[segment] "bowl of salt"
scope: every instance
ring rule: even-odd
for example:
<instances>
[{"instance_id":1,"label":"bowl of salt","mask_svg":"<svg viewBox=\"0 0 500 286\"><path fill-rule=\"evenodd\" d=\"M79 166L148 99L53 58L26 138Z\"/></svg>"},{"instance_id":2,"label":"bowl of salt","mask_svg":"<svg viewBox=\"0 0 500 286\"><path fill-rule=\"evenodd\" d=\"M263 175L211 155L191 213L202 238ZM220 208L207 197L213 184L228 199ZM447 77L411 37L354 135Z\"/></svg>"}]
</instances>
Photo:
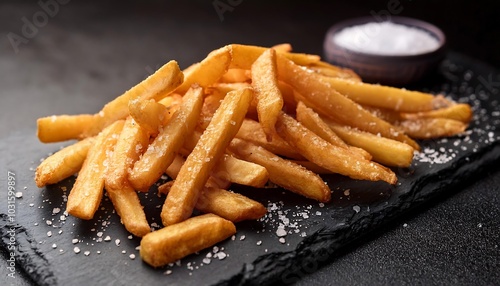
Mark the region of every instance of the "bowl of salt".
<instances>
[{"instance_id":1,"label":"bowl of salt","mask_svg":"<svg viewBox=\"0 0 500 286\"><path fill-rule=\"evenodd\" d=\"M427 22L412 18L392 16L389 21L375 21L373 17L366 17L350 19L336 24L329 29L324 39L324 51L326 60L333 64L351 69L360 75L363 81L373 83L378 83L386 85L403 86L417 82L434 70L444 58L446 50L446 38L443 32L437 27Z\"/></svg>"}]
</instances>

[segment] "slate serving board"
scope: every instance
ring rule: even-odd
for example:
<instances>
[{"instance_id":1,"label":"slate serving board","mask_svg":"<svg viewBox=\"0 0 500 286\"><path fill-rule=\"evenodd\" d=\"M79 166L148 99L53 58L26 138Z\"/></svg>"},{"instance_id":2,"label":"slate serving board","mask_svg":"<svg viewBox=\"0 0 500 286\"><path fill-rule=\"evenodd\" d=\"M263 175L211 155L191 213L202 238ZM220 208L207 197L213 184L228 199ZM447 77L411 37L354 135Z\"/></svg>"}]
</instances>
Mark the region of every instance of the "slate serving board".
<instances>
[{"instance_id":1,"label":"slate serving board","mask_svg":"<svg viewBox=\"0 0 500 286\"><path fill-rule=\"evenodd\" d=\"M5 171L15 173L16 191L23 195L15 200L15 220L10 222L6 203L1 206L0 232L2 237L0 244L5 255L9 255L10 234L15 230L16 258L16 270L25 272L37 285L128 285L133 284L168 285L267 285L273 283L291 283L316 270L349 243L367 234L400 215L450 190L460 191L460 184L500 159L500 113L498 87L500 76L498 71L459 54L450 53L436 74L418 85L409 88L445 94L460 102L467 102L473 106L475 114L473 121L465 134L451 138L421 142L422 153L416 155L412 167L405 169L395 169L400 182L395 186L379 183L357 181L334 175L324 177L332 190L332 202L324 205L275 188L255 189L238 186L232 188L267 205L270 212L261 220L237 223L237 233L234 237L182 260L178 263L159 269L153 269L141 261L137 248L140 240L126 232L107 197L93 220L83 221L64 214L66 198L75 178L70 178L56 185L38 190L33 180L34 171L40 160L68 143L46 144L39 143L35 136L35 130L24 130L0 141L0 149L4 151ZM153 187L150 193L141 197L153 229L161 225L159 214L164 197L158 198ZM6 176L2 176L2 186L7 186ZM2 201L7 201L7 192L2 192Z\"/></svg>"}]
</instances>

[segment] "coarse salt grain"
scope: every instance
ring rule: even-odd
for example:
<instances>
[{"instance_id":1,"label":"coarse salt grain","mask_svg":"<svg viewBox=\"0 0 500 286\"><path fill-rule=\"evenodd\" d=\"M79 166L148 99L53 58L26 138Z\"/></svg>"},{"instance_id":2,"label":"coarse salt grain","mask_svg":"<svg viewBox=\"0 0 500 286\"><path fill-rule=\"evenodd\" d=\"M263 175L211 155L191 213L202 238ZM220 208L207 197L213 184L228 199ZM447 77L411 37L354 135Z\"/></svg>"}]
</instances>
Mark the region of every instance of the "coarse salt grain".
<instances>
[{"instance_id":1,"label":"coarse salt grain","mask_svg":"<svg viewBox=\"0 0 500 286\"><path fill-rule=\"evenodd\" d=\"M357 52L380 55L415 55L433 51L439 48L439 41L429 33L421 29L387 21L385 22L373 22L344 28L333 37L334 43L344 48Z\"/></svg>"}]
</instances>

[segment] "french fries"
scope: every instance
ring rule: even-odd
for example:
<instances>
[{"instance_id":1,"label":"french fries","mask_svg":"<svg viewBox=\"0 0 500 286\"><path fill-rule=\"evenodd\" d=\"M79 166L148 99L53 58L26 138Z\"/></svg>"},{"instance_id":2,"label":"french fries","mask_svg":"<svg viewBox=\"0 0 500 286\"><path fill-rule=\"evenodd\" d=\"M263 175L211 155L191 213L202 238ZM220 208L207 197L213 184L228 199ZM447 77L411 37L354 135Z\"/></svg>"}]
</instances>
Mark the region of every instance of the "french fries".
<instances>
[{"instance_id":1,"label":"french fries","mask_svg":"<svg viewBox=\"0 0 500 286\"><path fill-rule=\"evenodd\" d=\"M320 175L339 174L358 180L379 181L395 184L398 178L389 167L409 167L420 147L416 139L422 140L457 135L466 129L472 117L470 105L456 103L443 96L379 85L367 84L353 71L321 61L320 56L292 52L291 44L284 43L270 48L246 45L232 44L210 52L204 59L181 71L175 61L170 61L149 77L108 103L97 114L64 115L43 117L37 120L37 134L40 142L55 142L75 139L79 141L62 149L45 159L36 169L35 180L39 187L59 182L76 173L77 178L69 195L66 208L71 215L86 220L92 219L99 205L105 189L126 230L138 237L142 237L140 255L145 262L154 267L161 267L223 240L237 232L235 223L262 218L267 211L263 204L241 194L231 184L262 188L269 182L295 194L324 203L332 201L331 190ZM137 192L149 192L165 173L168 180L158 187L158 194L166 194L161 213L163 228L152 232ZM194 208L205 214L193 216Z\"/></svg>"},{"instance_id":2,"label":"french fries","mask_svg":"<svg viewBox=\"0 0 500 286\"><path fill-rule=\"evenodd\" d=\"M395 184L397 180L396 176L391 170L373 162L363 159L358 156L353 156L347 151L329 143L308 129L288 115L281 113L278 120L276 129L279 135L289 142L293 146L298 149L300 153L310 161L318 165L335 173L338 173L355 179L376 181L380 180L385 181L391 184Z\"/></svg>"},{"instance_id":3,"label":"french fries","mask_svg":"<svg viewBox=\"0 0 500 286\"><path fill-rule=\"evenodd\" d=\"M213 214L206 214L191 218L182 222L165 227L157 231L151 232L143 237L140 244L140 255L145 262L154 267L159 267L176 261L179 259L213 245L231 236L236 232L236 228L234 224L228 220L224 219Z\"/></svg>"},{"instance_id":4,"label":"french fries","mask_svg":"<svg viewBox=\"0 0 500 286\"><path fill-rule=\"evenodd\" d=\"M272 182L293 192L321 202L328 202L331 197L331 192L329 188L319 176L296 164L291 161L283 159L261 147L245 141L235 138L231 143L230 150L242 158L256 163L265 166L269 173L270 179Z\"/></svg>"},{"instance_id":5,"label":"french fries","mask_svg":"<svg viewBox=\"0 0 500 286\"><path fill-rule=\"evenodd\" d=\"M252 99L253 93L251 89L242 89L242 90L231 92L227 94L206 130L202 135L195 148L187 158L179 173L163 206L161 214L162 222L165 226L181 222L191 216L192 212L200 194L201 189L206 182L215 163L220 159L225 149L240 127L244 117Z\"/></svg>"},{"instance_id":6,"label":"french fries","mask_svg":"<svg viewBox=\"0 0 500 286\"><path fill-rule=\"evenodd\" d=\"M283 107L283 99L280 91L278 85L276 70L276 53L273 49L269 49L262 53L252 65L251 71L252 73L252 84L254 88L255 96L257 103L257 112L260 123L266 135L267 141L271 141L274 134L276 133L275 128L277 117Z\"/></svg>"},{"instance_id":7,"label":"french fries","mask_svg":"<svg viewBox=\"0 0 500 286\"><path fill-rule=\"evenodd\" d=\"M84 162L67 200L67 212L74 216L82 219L89 220L93 218L94 214L99 206L104 190L104 175L106 171L106 162L108 159L108 155L112 150L119 134L124 124L124 120L115 122L101 132L96 138L94 145L89 149L87 157Z\"/></svg>"},{"instance_id":8,"label":"french fries","mask_svg":"<svg viewBox=\"0 0 500 286\"><path fill-rule=\"evenodd\" d=\"M159 179L173 159L176 153L182 146L184 138L194 131L202 105L203 94L201 87L194 87L187 92L184 98L182 106L177 110L168 123L164 126L162 130L154 140L148 147L140 159L135 163L133 168L129 174L129 181L136 190L145 191Z\"/></svg>"},{"instance_id":9,"label":"french fries","mask_svg":"<svg viewBox=\"0 0 500 286\"><path fill-rule=\"evenodd\" d=\"M245 220L255 220L261 218L266 214L267 210L262 204L247 197L218 187L211 183L207 183L202 192L195 206L196 209L202 212L215 214L219 216L235 223ZM168 194L172 185L173 181L170 181L158 187L159 193Z\"/></svg>"},{"instance_id":10,"label":"french fries","mask_svg":"<svg viewBox=\"0 0 500 286\"><path fill-rule=\"evenodd\" d=\"M57 183L70 176L78 172L86 159L88 151L95 141L95 137L90 137L71 145L70 145L60 150L46 159L37 167L35 175L35 180L38 187L42 187L46 185Z\"/></svg>"}]
</instances>

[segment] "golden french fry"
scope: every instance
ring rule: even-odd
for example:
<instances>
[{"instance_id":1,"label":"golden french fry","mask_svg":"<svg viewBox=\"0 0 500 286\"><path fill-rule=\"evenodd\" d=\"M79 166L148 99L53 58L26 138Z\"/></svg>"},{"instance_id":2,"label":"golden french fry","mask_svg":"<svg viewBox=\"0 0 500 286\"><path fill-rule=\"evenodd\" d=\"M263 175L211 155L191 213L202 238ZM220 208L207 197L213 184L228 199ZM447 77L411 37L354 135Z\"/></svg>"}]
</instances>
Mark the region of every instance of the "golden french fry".
<instances>
[{"instance_id":1,"label":"golden french fry","mask_svg":"<svg viewBox=\"0 0 500 286\"><path fill-rule=\"evenodd\" d=\"M139 98L143 100L152 99L157 100L165 96L182 83L183 79L183 74L180 70L176 61L170 61L159 69L153 74L132 88L105 105L100 112L94 115L71 115L40 118L37 122L38 128L37 133L41 142L55 142L73 139L81 139L93 136L97 134L105 127L117 120L126 118L129 114L128 104L130 100Z\"/></svg>"},{"instance_id":2,"label":"golden french fry","mask_svg":"<svg viewBox=\"0 0 500 286\"><path fill-rule=\"evenodd\" d=\"M231 51L232 55L232 61L230 65L230 68L250 69L252 65L255 61L262 53L269 48L264 47L248 45L232 44L228 46ZM320 57L316 55L297 53L283 53L280 51L277 52L284 55L283 56L291 60L295 63L299 65L306 66L316 62L320 61Z\"/></svg>"},{"instance_id":3,"label":"golden french fry","mask_svg":"<svg viewBox=\"0 0 500 286\"><path fill-rule=\"evenodd\" d=\"M318 114L301 102L299 102L297 106L297 120L307 128L323 139L334 145L347 150L355 156L359 156L367 160L371 160L372 156L367 152L363 149L347 145L328 125L328 124L323 121Z\"/></svg>"},{"instance_id":4,"label":"golden french fry","mask_svg":"<svg viewBox=\"0 0 500 286\"><path fill-rule=\"evenodd\" d=\"M295 95L301 95L300 100L320 114L327 116L340 122L369 132L410 144L416 149L419 148L418 144L396 127L385 121L375 116L350 99L336 91L323 77L315 73L311 73L278 54L277 56L278 72L279 78L289 84L299 92Z\"/></svg>"},{"instance_id":5,"label":"golden french fry","mask_svg":"<svg viewBox=\"0 0 500 286\"><path fill-rule=\"evenodd\" d=\"M118 138L112 154L107 163L107 170L104 177L106 189L120 190L129 185L128 178L128 171L133 168L135 163L147 148L149 143L149 133L136 123L132 117L128 117Z\"/></svg>"},{"instance_id":6,"label":"golden french fry","mask_svg":"<svg viewBox=\"0 0 500 286\"><path fill-rule=\"evenodd\" d=\"M228 191L215 186L205 186L195 206L196 209L205 213L212 213L233 222L237 222L245 220L255 220L264 216L267 210L265 206L258 202L240 194ZM164 194L168 194L173 181L170 181L158 187L158 191Z\"/></svg>"},{"instance_id":7,"label":"golden french fry","mask_svg":"<svg viewBox=\"0 0 500 286\"><path fill-rule=\"evenodd\" d=\"M335 173L338 173L355 179L376 181L381 180L391 184L395 184L397 180L396 176L391 170L376 163L362 158L358 156L352 156L350 152L329 143L305 127L287 114L281 113L278 119L276 129L279 135L287 141L291 145L298 149L300 153L310 161L318 165Z\"/></svg>"},{"instance_id":8,"label":"golden french fry","mask_svg":"<svg viewBox=\"0 0 500 286\"><path fill-rule=\"evenodd\" d=\"M46 185L57 183L70 176L76 173L80 170L87 155L89 149L95 141L95 137L90 137L66 147L60 150L48 157L37 167L35 175L35 180L38 187L42 187Z\"/></svg>"},{"instance_id":9,"label":"golden french fry","mask_svg":"<svg viewBox=\"0 0 500 286\"><path fill-rule=\"evenodd\" d=\"M331 197L331 192L329 188L321 178L316 174L299 165L284 159L267 150L262 147L235 137L231 142L229 149L242 159L250 161L263 166L268 170L270 181L290 191L309 198L322 202L328 202Z\"/></svg>"},{"instance_id":10,"label":"golden french fry","mask_svg":"<svg viewBox=\"0 0 500 286\"><path fill-rule=\"evenodd\" d=\"M346 142L351 145L364 149L373 156L373 160L387 166L396 167L409 167L413 159L414 150L410 145L391 139L379 136L352 128L347 126L343 126L332 121L324 117L325 122Z\"/></svg>"},{"instance_id":11,"label":"golden french fry","mask_svg":"<svg viewBox=\"0 0 500 286\"><path fill-rule=\"evenodd\" d=\"M129 114L129 110L128 106L130 101L136 99L147 100L151 99L158 100L167 95L181 84L184 78L182 73L176 61L169 61L154 73L144 80L105 105L100 112L95 115L99 117L98 124L94 124L87 132L86 136L97 134L103 128L115 121L121 119L125 119Z\"/></svg>"},{"instance_id":12,"label":"golden french fry","mask_svg":"<svg viewBox=\"0 0 500 286\"><path fill-rule=\"evenodd\" d=\"M292 48L291 44L287 43L281 43L283 44L278 44L271 47L273 49L277 51L286 53L288 52L292 52Z\"/></svg>"},{"instance_id":13,"label":"golden french fry","mask_svg":"<svg viewBox=\"0 0 500 286\"><path fill-rule=\"evenodd\" d=\"M414 113L402 113L401 116L404 119L433 118L444 118L456 120L468 124L472 118L472 110L470 105L462 103L458 104L452 104L449 106L437 109L430 111L426 111Z\"/></svg>"},{"instance_id":14,"label":"golden french fry","mask_svg":"<svg viewBox=\"0 0 500 286\"><path fill-rule=\"evenodd\" d=\"M190 254L200 251L221 241L231 236L236 233L236 228L232 222L222 218L213 214L205 214L185 220L185 221L165 227L159 230L146 234L142 239L140 245L140 256L145 262L154 267L160 267L178 260Z\"/></svg>"},{"instance_id":15,"label":"golden french fry","mask_svg":"<svg viewBox=\"0 0 500 286\"><path fill-rule=\"evenodd\" d=\"M267 141L266 136L263 130L261 125L256 121L249 119L244 119L244 120L236 136L238 138L243 139L247 141L263 147L268 150L276 154L289 158L301 160L304 157L299 153L291 146L284 140L276 134L273 136L271 141Z\"/></svg>"},{"instance_id":16,"label":"golden french fry","mask_svg":"<svg viewBox=\"0 0 500 286\"><path fill-rule=\"evenodd\" d=\"M164 225L169 225L177 223L186 219L191 215L202 188L205 184L214 166L221 157L230 141L234 136L241 125L243 118L244 118L253 95L252 89L243 89L228 93L224 99L209 125L197 143L193 151L187 158L181 169L163 206L161 214L162 221Z\"/></svg>"},{"instance_id":17,"label":"golden french fry","mask_svg":"<svg viewBox=\"0 0 500 286\"><path fill-rule=\"evenodd\" d=\"M250 72L247 70L243 69L231 68L224 74L222 76L219 81L222 83L238 83L249 82L251 78L250 77Z\"/></svg>"},{"instance_id":18,"label":"golden french fry","mask_svg":"<svg viewBox=\"0 0 500 286\"><path fill-rule=\"evenodd\" d=\"M362 80L353 70L332 65L326 62L322 61L318 61L318 62L312 64L306 67L325 76L338 78L361 82Z\"/></svg>"},{"instance_id":19,"label":"golden french fry","mask_svg":"<svg viewBox=\"0 0 500 286\"><path fill-rule=\"evenodd\" d=\"M224 154L218 163L214 168L212 176L217 179L235 183L242 185L250 186L258 188L264 187L267 182L269 178L269 174L265 167L260 165L245 161L239 159L227 154Z\"/></svg>"},{"instance_id":20,"label":"golden french fry","mask_svg":"<svg viewBox=\"0 0 500 286\"><path fill-rule=\"evenodd\" d=\"M464 132L468 125L458 120L443 118L420 118L418 119L410 120L406 120L398 122L397 125L406 133L410 136L417 139L430 139L435 138L448 137L456 135Z\"/></svg>"},{"instance_id":21,"label":"golden french fry","mask_svg":"<svg viewBox=\"0 0 500 286\"><path fill-rule=\"evenodd\" d=\"M320 175L329 174L333 174L333 172L322 167L321 167L314 163L306 160L292 160L292 162L302 166L311 171L315 173Z\"/></svg>"},{"instance_id":22,"label":"golden french fry","mask_svg":"<svg viewBox=\"0 0 500 286\"><path fill-rule=\"evenodd\" d=\"M160 126L167 122L168 115L169 111L167 107L153 100L138 100L136 101L131 101L129 105L129 110L131 118L149 134L152 134L155 138L158 133Z\"/></svg>"},{"instance_id":23,"label":"golden french fry","mask_svg":"<svg viewBox=\"0 0 500 286\"><path fill-rule=\"evenodd\" d=\"M158 135L160 127L165 125L170 119L182 102L182 97L177 94L173 94L164 98L157 102L153 100L134 100L129 102L129 108L130 116L145 130L154 137Z\"/></svg>"},{"instance_id":24,"label":"golden french fry","mask_svg":"<svg viewBox=\"0 0 500 286\"><path fill-rule=\"evenodd\" d=\"M360 104L390 109L402 112L411 112L428 111L434 109L436 105L435 103L436 97L431 94L375 84L364 83L340 78L330 77L322 77L321 80L328 84L332 88L345 95L354 101Z\"/></svg>"},{"instance_id":25,"label":"golden french fry","mask_svg":"<svg viewBox=\"0 0 500 286\"><path fill-rule=\"evenodd\" d=\"M90 114L83 114L79 115L56 115L40 118L37 121L37 136L41 142L47 143L58 142L75 139L83 139L85 134L90 127L94 125L98 121L98 117Z\"/></svg>"},{"instance_id":26,"label":"golden french fry","mask_svg":"<svg viewBox=\"0 0 500 286\"><path fill-rule=\"evenodd\" d=\"M128 185L124 185L121 189L116 189L106 186L106 191L124 226L129 232L138 237L142 237L151 231L144 211L136 191Z\"/></svg>"},{"instance_id":27,"label":"golden french fry","mask_svg":"<svg viewBox=\"0 0 500 286\"><path fill-rule=\"evenodd\" d=\"M202 87L206 87L214 83L218 80L228 71L232 58L231 49L227 46L222 47L209 53L206 58L201 61L198 65L192 67L187 71L185 71L185 75L184 82L176 90L177 93L183 94L194 84L198 85Z\"/></svg>"},{"instance_id":28,"label":"golden french fry","mask_svg":"<svg viewBox=\"0 0 500 286\"><path fill-rule=\"evenodd\" d=\"M254 89L255 97L257 104L257 112L260 124L266 135L267 141L271 141L273 136L276 132L275 129L275 125L277 118L283 107L283 99L278 84L276 72L276 52L272 49L268 49L260 55L252 65L251 71L252 77L252 85Z\"/></svg>"},{"instance_id":29,"label":"golden french fry","mask_svg":"<svg viewBox=\"0 0 500 286\"><path fill-rule=\"evenodd\" d=\"M112 151L120 132L125 122L121 120L113 123L97 135L94 145L91 146L81 169L70 193L68 197L67 206L68 213L76 217L87 220L92 219L99 205L103 195L105 166L108 159L108 154Z\"/></svg>"},{"instance_id":30,"label":"golden french fry","mask_svg":"<svg viewBox=\"0 0 500 286\"><path fill-rule=\"evenodd\" d=\"M267 183L269 176L266 168L260 165L242 160L227 154L223 154L221 159L219 160L211 173L213 181L221 188L227 188L231 182L243 185L255 187L259 188L264 186ZM172 179L176 179L177 176L185 160L182 156L177 155L167 169L165 173Z\"/></svg>"},{"instance_id":31,"label":"golden french fry","mask_svg":"<svg viewBox=\"0 0 500 286\"><path fill-rule=\"evenodd\" d=\"M129 181L136 190L142 191L146 191L160 178L174 158L175 154L182 146L186 137L194 131L203 102L203 93L201 87L192 87L183 98L183 102L179 108L172 116L171 120L164 126L158 135L148 147L144 153L134 165L133 169L129 173Z\"/></svg>"}]
</instances>

